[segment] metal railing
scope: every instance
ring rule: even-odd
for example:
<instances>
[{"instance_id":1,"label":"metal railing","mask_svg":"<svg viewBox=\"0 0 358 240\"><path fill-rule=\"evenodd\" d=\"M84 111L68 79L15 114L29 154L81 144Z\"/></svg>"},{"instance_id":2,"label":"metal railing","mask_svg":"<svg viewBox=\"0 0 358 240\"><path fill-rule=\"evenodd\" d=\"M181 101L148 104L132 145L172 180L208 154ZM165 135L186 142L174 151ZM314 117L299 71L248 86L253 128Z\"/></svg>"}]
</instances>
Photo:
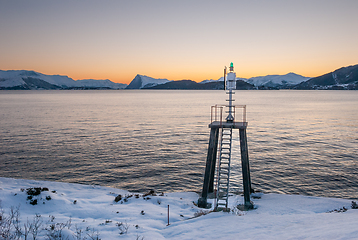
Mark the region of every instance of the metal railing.
<instances>
[{"instance_id":1,"label":"metal railing","mask_svg":"<svg viewBox=\"0 0 358 240\"><path fill-rule=\"evenodd\" d=\"M220 125L222 125L222 122L227 120L225 118L227 117L225 113L229 113L229 105L221 105L215 104L217 105L211 106L211 122L220 122ZM232 122L246 122L246 105L236 105L232 106L234 121ZM227 109L227 112L226 110L224 114L223 111L225 109ZM239 109L241 109L241 113L240 111Z\"/></svg>"}]
</instances>

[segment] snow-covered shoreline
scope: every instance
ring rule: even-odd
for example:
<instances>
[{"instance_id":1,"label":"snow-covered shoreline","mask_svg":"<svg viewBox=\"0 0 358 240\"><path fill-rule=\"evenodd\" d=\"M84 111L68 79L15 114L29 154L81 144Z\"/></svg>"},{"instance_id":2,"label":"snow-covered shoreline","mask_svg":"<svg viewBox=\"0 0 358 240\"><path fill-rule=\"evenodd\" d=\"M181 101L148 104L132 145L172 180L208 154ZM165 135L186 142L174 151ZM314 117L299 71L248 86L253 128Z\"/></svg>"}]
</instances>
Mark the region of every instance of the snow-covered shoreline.
<instances>
[{"instance_id":1,"label":"snow-covered shoreline","mask_svg":"<svg viewBox=\"0 0 358 240\"><path fill-rule=\"evenodd\" d=\"M158 193L146 196L142 193L133 193L123 190L106 187L64 183L5 178L0 177L0 197L3 213L3 220L9 216L10 208L19 208L21 222L20 226L33 221L35 216L41 215L42 227L48 229L39 231L37 239L49 239L49 226L54 225L57 229L63 224L62 234L64 238L73 239L89 239L99 236L100 239L263 239L358 239L358 209L351 209L352 200L279 194L258 194L258 198L252 199L257 209L246 212L239 211L234 207L242 202L242 196L230 196L230 208L236 210L229 213L219 212L210 212L211 209L200 209L194 204L199 196L192 192ZM31 188L39 188L43 190L40 194L30 197L26 190ZM170 226L167 221L168 204L169 206ZM114 201L119 194L122 198L118 202ZM34 199L38 200L36 205L30 204ZM81 233L82 238L77 233Z\"/></svg>"}]
</instances>

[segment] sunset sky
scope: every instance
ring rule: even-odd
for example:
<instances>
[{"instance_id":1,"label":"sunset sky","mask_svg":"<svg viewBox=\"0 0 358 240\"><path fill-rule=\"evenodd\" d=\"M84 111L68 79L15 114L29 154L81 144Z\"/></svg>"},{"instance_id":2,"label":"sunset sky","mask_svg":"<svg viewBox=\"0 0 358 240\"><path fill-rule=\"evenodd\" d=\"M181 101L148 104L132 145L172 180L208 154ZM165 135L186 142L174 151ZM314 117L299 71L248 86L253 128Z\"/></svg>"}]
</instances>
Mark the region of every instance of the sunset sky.
<instances>
[{"instance_id":1,"label":"sunset sky","mask_svg":"<svg viewBox=\"0 0 358 240\"><path fill-rule=\"evenodd\" d=\"M291 72L310 77L318 76L344 66L358 64L358 0L352 0L271 0L237 0L233 1L187 0L102 0L53 1L49 0L0 0L0 70L32 70L46 74L55 74L66 75L74 79L109 79L115 82L128 83L138 74L173 80L190 79L198 82L207 79L217 79L222 76L223 68L233 62L237 76L246 78L271 74L284 74Z\"/></svg>"}]
</instances>

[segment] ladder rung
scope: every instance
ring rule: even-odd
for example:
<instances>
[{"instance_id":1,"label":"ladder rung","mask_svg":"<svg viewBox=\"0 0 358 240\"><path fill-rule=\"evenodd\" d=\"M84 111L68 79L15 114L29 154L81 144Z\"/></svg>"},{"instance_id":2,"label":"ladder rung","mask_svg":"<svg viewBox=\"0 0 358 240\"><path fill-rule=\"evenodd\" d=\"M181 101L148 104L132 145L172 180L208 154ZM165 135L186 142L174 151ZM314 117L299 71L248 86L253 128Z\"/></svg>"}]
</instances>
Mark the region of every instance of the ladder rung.
<instances>
[{"instance_id":1,"label":"ladder rung","mask_svg":"<svg viewBox=\"0 0 358 240\"><path fill-rule=\"evenodd\" d=\"M227 200L226 196L225 198L219 198L218 201L219 199L218 204L224 204L225 205L227 201ZM220 201L221 201L221 202L220 203Z\"/></svg>"},{"instance_id":2,"label":"ladder rung","mask_svg":"<svg viewBox=\"0 0 358 240\"><path fill-rule=\"evenodd\" d=\"M230 154L226 153L222 153L221 156L223 159L230 159Z\"/></svg>"},{"instance_id":3,"label":"ladder rung","mask_svg":"<svg viewBox=\"0 0 358 240\"><path fill-rule=\"evenodd\" d=\"M228 195L221 195L223 196L219 196L219 200L226 200L227 196Z\"/></svg>"},{"instance_id":4,"label":"ladder rung","mask_svg":"<svg viewBox=\"0 0 358 240\"><path fill-rule=\"evenodd\" d=\"M229 167L230 165L230 163L221 163L224 165ZM220 167L223 168L223 166Z\"/></svg>"},{"instance_id":5,"label":"ladder rung","mask_svg":"<svg viewBox=\"0 0 358 240\"><path fill-rule=\"evenodd\" d=\"M230 157L230 152L221 152L222 157L228 157L226 158Z\"/></svg>"},{"instance_id":6,"label":"ladder rung","mask_svg":"<svg viewBox=\"0 0 358 240\"><path fill-rule=\"evenodd\" d=\"M219 180L221 181L219 183L223 184L227 184L229 182L227 178L223 178Z\"/></svg>"},{"instance_id":7,"label":"ladder rung","mask_svg":"<svg viewBox=\"0 0 358 240\"><path fill-rule=\"evenodd\" d=\"M222 199L225 197L226 198L227 196L226 193L223 193L223 194L219 195L219 200ZM225 194L225 195L224 195Z\"/></svg>"},{"instance_id":8,"label":"ladder rung","mask_svg":"<svg viewBox=\"0 0 358 240\"><path fill-rule=\"evenodd\" d=\"M221 153L221 155L224 159L226 157L229 158L230 156L230 154L228 153ZM226 155L226 156L225 157L225 155Z\"/></svg>"},{"instance_id":9,"label":"ladder rung","mask_svg":"<svg viewBox=\"0 0 358 240\"><path fill-rule=\"evenodd\" d=\"M218 199L220 201L218 202L222 201L226 201L226 197L227 199L226 195L225 198L222 198L222 197Z\"/></svg>"},{"instance_id":10,"label":"ladder rung","mask_svg":"<svg viewBox=\"0 0 358 240\"><path fill-rule=\"evenodd\" d=\"M230 163L222 163L221 169L222 169L226 170L225 167L227 167L227 169L227 171L230 165Z\"/></svg>"},{"instance_id":11,"label":"ladder rung","mask_svg":"<svg viewBox=\"0 0 358 240\"><path fill-rule=\"evenodd\" d=\"M223 186L227 186L228 183L226 182L221 184ZM226 194L226 189L225 192L221 192L224 193Z\"/></svg>"},{"instance_id":12,"label":"ladder rung","mask_svg":"<svg viewBox=\"0 0 358 240\"><path fill-rule=\"evenodd\" d=\"M221 164L224 164L229 165L231 163L229 162L221 162Z\"/></svg>"},{"instance_id":13,"label":"ladder rung","mask_svg":"<svg viewBox=\"0 0 358 240\"><path fill-rule=\"evenodd\" d=\"M229 182L228 181L228 175L224 176L224 174L221 179L220 177L220 181L219 179L220 183L226 182L225 183Z\"/></svg>"}]
</instances>

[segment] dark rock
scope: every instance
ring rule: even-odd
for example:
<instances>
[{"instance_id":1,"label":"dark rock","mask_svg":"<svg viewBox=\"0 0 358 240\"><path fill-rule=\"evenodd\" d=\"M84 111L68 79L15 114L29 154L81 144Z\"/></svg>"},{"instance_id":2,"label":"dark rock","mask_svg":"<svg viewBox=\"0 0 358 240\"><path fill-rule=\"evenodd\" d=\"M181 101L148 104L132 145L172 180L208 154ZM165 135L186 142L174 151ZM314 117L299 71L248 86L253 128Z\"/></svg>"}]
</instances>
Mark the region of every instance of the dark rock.
<instances>
[{"instance_id":1,"label":"dark rock","mask_svg":"<svg viewBox=\"0 0 358 240\"><path fill-rule=\"evenodd\" d=\"M150 195L155 196L155 191L154 190L150 190L150 191L143 195L143 197L149 196Z\"/></svg>"},{"instance_id":2,"label":"dark rock","mask_svg":"<svg viewBox=\"0 0 358 240\"><path fill-rule=\"evenodd\" d=\"M123 196L119 195L115 197L114 201L117 202L121 201L122 197Z\"/></svg>"},{"instance_id":3,"label":"dark rock","mask_svg":"<svg viewBox=\"0 0 358 240\"><path fill-rule=\"evenodd\" d=\"M33 205L37 205L38 202L37 199L34 199L30 201L30 204Z\"/></svg>"}]
</instances>

